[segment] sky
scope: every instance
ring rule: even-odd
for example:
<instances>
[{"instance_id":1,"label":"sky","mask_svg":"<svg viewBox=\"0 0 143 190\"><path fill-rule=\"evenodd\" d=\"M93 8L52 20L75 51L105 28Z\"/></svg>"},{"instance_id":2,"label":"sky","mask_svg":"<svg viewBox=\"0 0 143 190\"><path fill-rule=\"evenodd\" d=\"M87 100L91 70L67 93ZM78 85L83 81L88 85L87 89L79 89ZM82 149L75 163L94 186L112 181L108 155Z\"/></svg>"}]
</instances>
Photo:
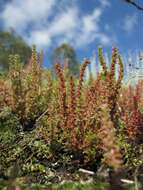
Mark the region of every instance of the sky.
<instances>
[{"instance_id":1,"label":"sky","mask_svg":"<svg viewBox=\"0 0 143 190\"><path fill-rule=\"evenodd\" d=\"M26 42L30 45L35 44L39 50L43 49L46 56L47 62L54 48L58 46L62 43L68 43L75 48L79 60L91 57L97 50L100 45L108 52L111 51L112 47L118 47L121 53L125 53L143 49L143 11L139 11L134 7L126 3L122 0L23 0L0 0L0 29L3 30L8 31L12 29L19 35L23 37ZM138 2L143 4L142 0L135 0Z\"/></svg>"}]
</instances>

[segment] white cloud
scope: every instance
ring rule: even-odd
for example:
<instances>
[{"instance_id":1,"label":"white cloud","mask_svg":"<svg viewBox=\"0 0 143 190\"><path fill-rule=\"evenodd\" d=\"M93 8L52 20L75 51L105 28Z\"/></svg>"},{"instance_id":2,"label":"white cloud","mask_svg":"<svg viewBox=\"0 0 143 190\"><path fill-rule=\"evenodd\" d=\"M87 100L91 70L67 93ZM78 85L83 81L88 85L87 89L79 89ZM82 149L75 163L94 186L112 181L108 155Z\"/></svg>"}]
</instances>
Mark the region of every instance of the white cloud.
<instances>
[{"instance_id":1,"label":"white cloud","mask_svg":"<svg viewBox=\"0 0 143 190\"><path fill-rule=\"evenodd\" d=\"M13 0L5 5L4 9L0 15L4 25L5 29L14 28L18 34L23 36L29 44L36 44L40 48L49 48L52 44L54 40L55 45L64 42L68 42L72 44L76 47L83 47L91 43L96 40L100 43L105 45L109 45L111 40L109 36L102 32L100 24L101 20L101 16L103 15L105 7L110 5L108 0L104 0L100 1L100 7L95 7L93 11L88 14L83 14L79 6L78 8L77 0L73 0L71 4L65 2L68 2L64 0L60 1L57 0L26 0L22 1L18 0Z\"/></svg>"},{"instance_id":2,"label":"white cloud","mask_svg":"<svg viewBox=\"0 0 143 190\"><path fill-rule=\"evenodd\" d=\"M102 13L101 9L95 8L95 9L92 14L87 15L83 16L82 20L81 21L80 33L79 31L77 38L78 39L77 42L77 46L81 46L86 44L90 44L96 37L96 33L97 34L99 30L99 26L98 23L100 19L100 17Z\"/></svg>"},{"instance_id":3,"label":"white cloud","mask_svg":"<svg viewBox=\"0 0 143 190\"><path fill-rule=\"evenodd\" d=\"M65 12L60 14L56 16L56 17L51 24L49 31L49 34L50 32L52 36L61 34L64 33L62 34L69 32L74 29L76 29L77 22L78 16L78 12L76 8L70 8Z\"/></svg>"},{"instance_id":4,"label":"white cloud","mask_svg":"<svg viewBox=\"0 0 143 190\"><path fill-rule=\"evenodd\" d=\"M83 17L83 26L86 31L86 32L90 32L98 29L98 26L97 25L100 19L101 13L102 15L102 10L97 8L93 11L93 13L89 15Z\"/></svg>"},{"instance_id":5,"label":"white cloud","mask_svg":"<svg viewBox=\"0 0 143 190\"><path fill-rule=\"evenodd\" d=\"M51 38L47 31L45 30L46 31L42 30L44 31L38 30L40 31L32 31L28 37L25 37L25 39L30 45L35 44L36 44L36 45L38 48L39 49L45 48L50 46L51 44Z\"/></svg>"},{"instance_id":6,"label":"white cloud","mask_svg":"<svg viewBox=\"0 0 143 190\"><path fill-rule=\"evenodd\" d=\"M47 19L51 12L53 6L55 5L56 1L54 0L26 0L22 1L18 0L14 0L10 2L6 4L6 5L3 12L2 13L1 18L3 19L5 28L9 28L12 27L19 31L21 31L25 29L29 24L33 24L37 23L42 22L46 19Z\"/></svg>"},{"instance_id":7,"label":"white cloud","mask_svg":"<svg viewBox=\"0 0 143 190\"><path fill-rule=\"evenodd\" d=\"M102 6L105 7L110 7L111 4L110 4L109 0L99 0Z\"/></svg>"},{"instance_id":8,"label":"white cloud","mask_svg":"<svg viewBox=\"0 0 143 190\"><path fill-rule=\"evenodd\" d=\"M92 14L84 16L82 20L81 27L81 31L79 32L79 36L76 38L78 38L77 42L77 46L81 46L89 44L95 40L97 39L98 41L104 45L109 45L110 39L110 37L105 34L101 32L100 27L100 21L103 11L101 8L95 8Z\"/></svg>"},{"instance_id":9,"label":"white cloud","mask_svg":"<svg viewBox=\"0 0 143 190\"><path fill-rule=\"evenodd\" d=\"M28 36L27 41L31 44L35 43L39 48L46 47L46 46L50 46L53 38L55 37L59 37L63 36L63 38L69 37L67 38L69 38L73 30L74 31L76 28L76 22L78 18L77 13L77 12L76 8L69 8L66 13L61 13L61 14L56 16L52 22L51 21L50 27L44 28L46 27L44 27L39 30L35 30L31 32L30 36ZM60 40L62 41L64 40L62 39ZM59 40L61 39L57 39Z\"/></svg>"},{"instance_id":10,"label":"white cloud","mask_svg":"<svg viewBox=\"0 0 143 190\"><path fill-rule=\"evenodd\" d=\"M130 33L131 32L135 29L135 27L138 23L138 18L136 14L132 14L134 15L128 15L126 16L123 24L123 28L126 32Z\"/></svg>"}]
</instances>

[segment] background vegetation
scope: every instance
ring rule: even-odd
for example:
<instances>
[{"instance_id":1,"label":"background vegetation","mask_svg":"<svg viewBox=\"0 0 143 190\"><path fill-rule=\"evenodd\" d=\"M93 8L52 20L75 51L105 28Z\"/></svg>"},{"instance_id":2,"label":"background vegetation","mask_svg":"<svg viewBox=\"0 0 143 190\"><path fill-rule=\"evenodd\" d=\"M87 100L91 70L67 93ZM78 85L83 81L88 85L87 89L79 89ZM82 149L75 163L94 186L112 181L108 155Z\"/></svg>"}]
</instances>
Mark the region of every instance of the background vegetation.
<instances>
[{"instance_id":1,"label":"background vegetation","mask_svg":"<svg viewBox=\"0 0 143 190\"><path fill-rule=\"evenodd\" d=\"M21 37L16 35L14 31L8 32L0 31L0 71L3 70L7 70L9 65L9 55L12 54L19 54L19 55L21 58L22 63L25 64L29 61L31 54L31 49Z\"/></svg>"},{"instance_id":2,"label":"background vegetation","mask_svg":"<svg viewBox=\"0 0 143 190\"><path fill-rule=\"evenodd\" d=\"M9 58L9 71L6 76L1 75L0 84L0 177L2 189L37 189L41 188L46 189L117 189L129 188L138 189L142 187L142 169L143 143L142 139L143 123L143 114L142 110L143 98L143 81L139 81L135 86L126 86L122 83L124 75L124 71L123 62L117 48L113 48L112 53L110 67L106 64L102 48L99 48L99 59L102 69L94 79L91 74L89 81L84 81L86 67L90 64L90 60L85 60L80 68L79 76L71 73L67 65L55 63L55 73L42 67L42 54L37 53L35 45L32 50L32 55L29 62L25 67L21 62L19 55L11 55ZM130 182L133 187L128 187Z\"/></svg>"}]
</instances>

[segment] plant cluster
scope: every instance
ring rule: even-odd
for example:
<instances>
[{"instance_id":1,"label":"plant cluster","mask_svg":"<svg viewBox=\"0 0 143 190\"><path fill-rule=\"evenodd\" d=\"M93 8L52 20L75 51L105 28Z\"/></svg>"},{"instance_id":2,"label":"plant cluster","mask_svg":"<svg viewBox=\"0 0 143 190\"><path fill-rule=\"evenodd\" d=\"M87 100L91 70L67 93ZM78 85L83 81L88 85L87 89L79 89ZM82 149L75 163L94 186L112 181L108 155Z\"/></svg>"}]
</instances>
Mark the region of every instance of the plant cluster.
<instances>
[{"instance_id":1,"label":"plant cluster","mask_svg":"<svg viewBox=\"0 0 143 190\"><path fill-rule=\"evenodd\" d=\"M122 83L124 75L124 71L122 59L117 48L113 48L110 67L107 66L102 48L99 48L99 59L102 69L95 79L91 77L90 81L84 81L86 68L91 62L85 59L80 69L79 78L71 75L68 68L63 67L58 62L55 66L55 74L48 70L44 69L42 65L43 55L38 53L34 45L32 55L28 65L23 66L18 55L14 55L10 56L10 64L8 76L5 78L0 78L0 146L2 150L0 157L0 166L2 169L2 176L9 177L9 169L11 172L11 166L16 167L14 163L20 167L19 172L15 176L23 178L27 181L27 176L32 176L33 181L38 180L41 184L50 182L48 177L49 171L53 172L57 169L62 168L71 170L72 172L81 167L94 170L96 173L101 166L105 166L116 171L130 166L135 167L142 166L142 153L143 143L142 139L143 127L143 82L139 81L135 87L125 86ZM135 152L131 152L134 148Z\"/></svg>"}]
</instances>

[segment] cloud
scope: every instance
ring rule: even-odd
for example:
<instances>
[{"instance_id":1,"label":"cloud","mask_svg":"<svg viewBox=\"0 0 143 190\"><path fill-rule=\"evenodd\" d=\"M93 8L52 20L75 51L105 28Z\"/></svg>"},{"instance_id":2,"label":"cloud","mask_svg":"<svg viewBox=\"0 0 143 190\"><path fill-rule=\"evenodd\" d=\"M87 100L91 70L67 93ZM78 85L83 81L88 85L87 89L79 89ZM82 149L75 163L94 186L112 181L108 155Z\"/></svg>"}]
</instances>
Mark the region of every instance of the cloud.
<instances>
[{"instance_id":1,"label":"cloud","mask_svg":"<svg viewBox=\"0 0 143 190\"><path fill-rule=\"evenodd\" d=\"M21 1L17 0L13 0L8 3L6 3L4 8L0 16L3 23L5 29L13 28L18 34L23 36L26 41L30 44L36 44L40 48L50 48L53 42L57 45L63 42L67 42L73 45L78 48L83 47L87 45L92 43L96 40L104 45L109 45L111 41L111 37L104 33L102 31L100 23L101 22L101 18L104 12L105 7L110 5L108 0L104 0L100 1L100 5L95 7L91 12L87 14L82 12L82 11L78 5L77 0L71 0L70 3L64 0L59 1L57 0L29 0Z\"/></svg>"},{"instance_id":2,"label":"cloud","mask_svg":"<svg viewBox=\"0 0 143 190\"><path fill-rule=\"evenodd\" d=\"M26 36L25 39L30 45L37 44L35 45L39 48L37 49L42 49L48 47L50 47L51 43L52 43L51 38L47 31L41 30L37 31L39 30L35 31L36 30L32 31L31 31L29 36Z\"/></svg>"},{"instance_id":3,"label":"cloud","mask_svg":"<svg viewBox=\"0 0 143 190\"><path fill-rule=\"evenodd\" d=\"M5 28L10 28L10 27L14 28L19 31L22 31L27 28L28 25L37 23L41 23L45 21L46 18L47 20L50 15L53 8L56 2L55 0L27 0L21 1L17 0L14 0L8 3L7 3L2 13L1 18L3 19Z\"/></svg>"},{"instance_id":4,"label":"cloud","mask_svg":"<svg viewBox=\"0 0 143 190\"><path fill-rule=\"evenodd\" d=\"M109 1L110 0L100 0L101 5L104 7L110 7L111 5Z\"/></svg>"},{"instance_id":5,"label":"cloud","mask_svg":"<svg viewBox=\"0 0 143 190\"><path fill-rule=\"evenodd\" d=\"M135 28L135 27L138 23L138 19L137 14L132 14L134 15L127 15L124 20L123 24L123 28L126 32L131 33Z\"/></svg>"},{"instance_id":6,"label":"cloud","mask_svg":"<svg viewBox=\"0 0 143 190\"><path fill-rule=\"evenodd\" d=\"M29 44L31 44L35 43L39 48L43 48L51 45L53 39L59 37L58 40L59 41L60 39L62 44L62 40L66 38L69 39L72 33L72 37L73 35L73 31L76 30L76 26L77 24L76 22L78 18L77 13L77 12L76 8L70 8L65 11L67 12L61 13L54 18L50 24L50 27L44 27L44 25L41 29L35 30L30 32L30 34L27 38L27 42L28 40Z\"/></svg>"},{"instance_id":7,"label":"cloud","mask_svg":"<svg viewBox=\"0 0 143 190\"><path fill-rule=\"evenodd\" d=\"M67 33L74 29L76 29L77 22L78 16L78 11L74 6L73 8L69 8L65 11L67 12L61 13L55 17L51 24L49 31L49 34L50 32L52 36L57 35Z\"/></svg>"},{"instance_id":8,"label":"cloud","mask_svg":"<svg viewBox=\"0 0 143 190\"><path fill-rule=\"evenodd\" d=\"M98 23L100 19L101 13L102 15L102 11L101 9L95 8L95 9L92 14L87 15L83 16L81 23L81 30L80 30L77 43L79 43L76 45L81 46L87 44L89 44L95 39L97 34L99 30L99 26Z\"/></svg>"}]
</instances>

